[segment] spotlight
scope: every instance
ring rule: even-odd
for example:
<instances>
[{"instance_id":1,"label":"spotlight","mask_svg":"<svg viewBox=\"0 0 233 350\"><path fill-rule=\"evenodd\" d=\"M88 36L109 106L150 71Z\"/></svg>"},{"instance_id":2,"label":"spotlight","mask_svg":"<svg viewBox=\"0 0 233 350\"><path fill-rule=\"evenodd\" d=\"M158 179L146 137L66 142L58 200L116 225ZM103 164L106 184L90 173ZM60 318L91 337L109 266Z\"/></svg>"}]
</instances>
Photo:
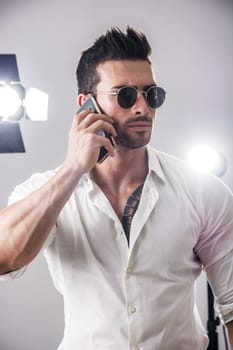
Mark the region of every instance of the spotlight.
<instances>
[{"instance_id":1,"label":"spotlight","mask_svg":"<svg viewBox=\"0 0 233 350\"><path fill-rule=\"evenodd\" d=\"M219 177L223 176L226 170L226 160L224 156L216 151L210 146L203 144L202 145L198 145L191 150L189 157L189 163L197 170L201 172L207 172L212 173Z\"/></svg>"},{"instance_id":2,"label":"spotlight","mask_svg":"<svg viewBox=\"0 0 233 350\"><path fill-rule=\"evenodd\" d=\"M13 116L15 116L22 105L22 100L16 90L14 89L9 85L5 84L6 85L0 85L0 99L1 103L0 106L0 115L2 119L0 120L5 121L9 120L7 119L12 119Z\"/></svg>"},{"instance_id":3,"label":"spotlight","mask_svg":"<svg viewBox=\"0 0 233 350\"><path fill-rule=\"evenodd\" d=\"M33 121L42 121L47 120L48 96L46 93L34 88L25 89L20 80L17 63L16 56L15 54L0 54L0 153L10 153L25 152L25 148L23 142L19 122L22 118L29 119Z\"/></svg>"},{"instance_id":4,"label":"spotlight","mask_svg":"<svg viewBox=\"0 0 233 350\"><path fill-rule=\"evenodd\" d=\"M24 102L24 105L26 113L26 117L31 120L34 121L46 121L47 119L48 99L48 95L45 93L35 88L30 88L26 90L26 94Z\"/></svg>"}]
</instances>

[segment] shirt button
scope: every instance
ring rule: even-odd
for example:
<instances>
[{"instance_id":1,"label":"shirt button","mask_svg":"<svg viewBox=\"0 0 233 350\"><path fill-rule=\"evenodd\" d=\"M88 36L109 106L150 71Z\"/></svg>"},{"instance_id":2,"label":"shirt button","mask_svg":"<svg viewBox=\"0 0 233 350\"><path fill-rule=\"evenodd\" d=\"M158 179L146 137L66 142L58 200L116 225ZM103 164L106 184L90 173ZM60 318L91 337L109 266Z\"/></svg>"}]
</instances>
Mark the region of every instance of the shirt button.
<instances>
[{"instance_id":1,"label":"shirt button","mask_svg":"<svg viewBox=\"0 0 233 350\"><path fill-rule=\"evenodd\" d=\"M116 224L115 227L116 231L119 235L123 235L124 233L124 231L121 226L120 226Z\"/></svg>"},{"instance_id":2,"label":"shirt button","mask_svg":"<svg viewBox=\"0 0 233 350\"><path fill-rule=\"evenodd\" d=\"M132 272L132 268L131 267L127 267L126 272L127 274L131 274Z\"/></svg>"},{"instance_id":3,"label":"shirt button","mask_svg":"<svg viewBox=\"0 0 233 350\"><path fill-rule=\"evenodd\" d=\"M136 311L136 307L134 306L129 306L129 312L130 314L134 314Z\"/></svg>"},{"instance_id":4,"label":"shirt button","mask_svg":"<svg viewBox=\"0 0 233 350\"><path fill-rule=\"evenodd\" d=\"M121 235L125 234L123 233L125 232L121 229L118 229L118 233Z\"/></svg>"}]
</instances>

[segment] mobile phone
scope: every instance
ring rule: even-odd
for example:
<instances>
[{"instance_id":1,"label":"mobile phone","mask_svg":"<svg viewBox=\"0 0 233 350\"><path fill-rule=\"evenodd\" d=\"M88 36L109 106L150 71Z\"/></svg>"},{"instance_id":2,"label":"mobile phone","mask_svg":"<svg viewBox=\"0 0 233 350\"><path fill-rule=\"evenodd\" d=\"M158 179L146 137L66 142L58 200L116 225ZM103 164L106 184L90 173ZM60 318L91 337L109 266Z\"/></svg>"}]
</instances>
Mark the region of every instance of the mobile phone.
<instances>
[{"instance_id":1,"label":"mobile phone","mask_svg":"<svg viewBox=\"0 0 233 350\"><path fill-rule=\"evenodd\" d=\"M77 114L84 110L89 110L94 112L95 113L101 113L100 107L98 105L94 97L92 96L90 96L79 109L78 108ZM108 154L108 153L107 149L103 146L101 146L98 158L97 163L101 163L107 158ZM113 146L115 145L115 142L111 134L108 133L103 130L102 130L98 132L99 135L103 137L107 137L110 141Z\"/></svg>"}]
</instances>

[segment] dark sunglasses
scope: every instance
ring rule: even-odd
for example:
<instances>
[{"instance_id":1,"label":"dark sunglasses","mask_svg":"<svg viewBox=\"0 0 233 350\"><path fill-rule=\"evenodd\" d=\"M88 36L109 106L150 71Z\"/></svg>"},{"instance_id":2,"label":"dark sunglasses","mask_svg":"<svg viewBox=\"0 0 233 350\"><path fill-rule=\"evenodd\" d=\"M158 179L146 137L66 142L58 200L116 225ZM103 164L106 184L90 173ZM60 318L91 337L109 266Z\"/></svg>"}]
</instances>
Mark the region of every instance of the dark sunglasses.
<instances>
[{"instance_id":1,"label":"dark sunglasses","mask_svg":"<svg viewBox=\"0 0 233 350\"><path fill-rule=\"evenodd\" d=\"M125 109L127 109L131 107L135 104L136 101L138 96L138 92L141 92L144 96L145 99L147 103L151 108L155 109L161 106L164 102L166 93L164 89L160 87L156 86L151 86L149 87L145 90L140 90L133 86L125 86L113 91L102 91L95 93L95 95L102 94L116 95L117 97L118 102L119 106Z\"/></svg>"}]
</instances>

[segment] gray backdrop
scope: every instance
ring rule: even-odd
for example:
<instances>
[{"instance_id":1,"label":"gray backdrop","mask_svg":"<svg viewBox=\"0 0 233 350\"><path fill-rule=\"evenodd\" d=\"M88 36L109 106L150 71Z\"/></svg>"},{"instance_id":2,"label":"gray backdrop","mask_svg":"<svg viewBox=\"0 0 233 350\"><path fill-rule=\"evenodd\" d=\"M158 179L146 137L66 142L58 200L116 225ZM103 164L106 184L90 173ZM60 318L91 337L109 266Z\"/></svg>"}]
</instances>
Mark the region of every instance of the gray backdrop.
<instances>
[{"instance_id":1,"label":"gray backdrop","mask_svg":"<svg viewBox=\"0 0 233 350\"><path fill-rule=\"evenodd\" d=\"M116 25L124 28L128 23L146 32L153 47L154 67L159 84L165 87L167 94L167 102L160 111L151 144L161 150L186 159L190 150L196 143L207 142L223 153L227 158L228 168L223 180L233 189L233 140L232 133L233 127L232 68L233 56L233 4L231 0L120 0L116 1L106 0L66 0L0 0L0 53L17 53L21 79L26 87L35 87L49 93L49 117L47 122L38 122L22 121L21 126L27 153L23 154L0 154L0 209L6 205L8 195L16 184L20 183L32 173L55 167L63 161L66 151L67 135L76 107L76 93L75 70L80 51L90 46L95 38L109 27ZM62 299L53 286L42 254L40 254L30 266L26 274L18 280L0 283L0 350L54 350L62 339L63 329L63 310ZM203 275L197 283L197 302L203 321L206 322L206 283Z\"/></svg>"}]
</instances>

